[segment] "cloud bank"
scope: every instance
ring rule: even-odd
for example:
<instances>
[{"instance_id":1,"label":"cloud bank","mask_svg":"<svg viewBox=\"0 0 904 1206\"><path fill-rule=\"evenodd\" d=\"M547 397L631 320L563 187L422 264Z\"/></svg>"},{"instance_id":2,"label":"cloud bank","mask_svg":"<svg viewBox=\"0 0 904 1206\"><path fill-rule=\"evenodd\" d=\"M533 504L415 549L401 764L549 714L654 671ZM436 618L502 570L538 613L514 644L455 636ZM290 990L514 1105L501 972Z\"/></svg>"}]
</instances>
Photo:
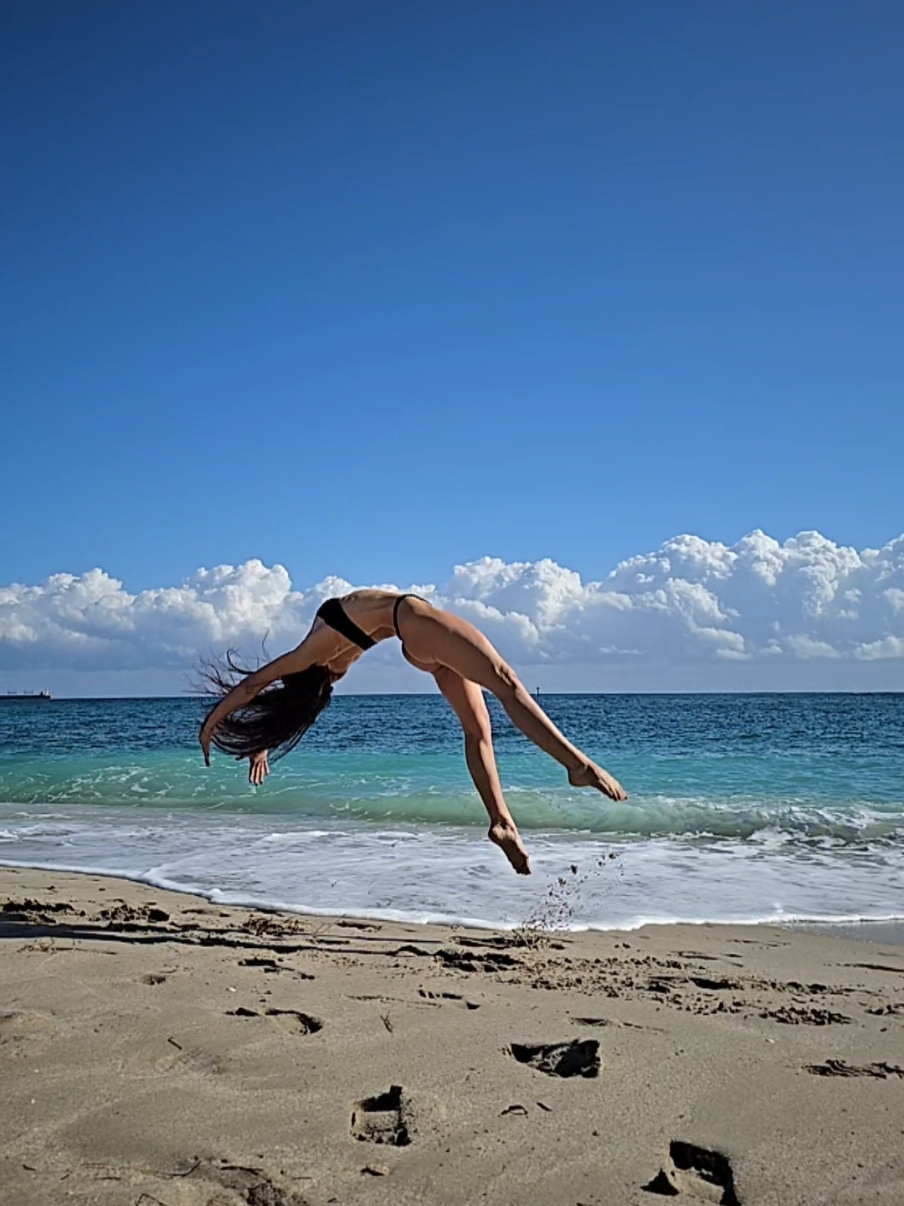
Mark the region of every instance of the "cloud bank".
<instances>
[{"instance_id":1,"label":"cloud bank","mask_svg":"<svg viewBox=\"0 0 904 1206\"><path fill-rule=\"evenodd\" d=\"M475 622L510 661L522 667L580 667L585 678L589 667L686 666L701 672L718 665L837 663L837 668L882 662L891 676L885 685L904 687L904 534L878 550L843 547L812 531L781 543L756 530L731 546L683 534L665 542L658 550L625 560L601 581L583 582L579 574L550 560L509 563L488 556L455 568L446 585L400 584ZM122 583L98 568L78 576L57 573L38 585L0 587L0 671L64 670L82 672L184 670L199 656L230 647L257 652L264 637L273 655L301 639L322 599L351 590L354 584L335 577L299 590L284 567L251 560L241 565L201 569L181 585L129 593ZM369 656L395 665L398 652L388 642Z\"/></svg>"}]
</instances>

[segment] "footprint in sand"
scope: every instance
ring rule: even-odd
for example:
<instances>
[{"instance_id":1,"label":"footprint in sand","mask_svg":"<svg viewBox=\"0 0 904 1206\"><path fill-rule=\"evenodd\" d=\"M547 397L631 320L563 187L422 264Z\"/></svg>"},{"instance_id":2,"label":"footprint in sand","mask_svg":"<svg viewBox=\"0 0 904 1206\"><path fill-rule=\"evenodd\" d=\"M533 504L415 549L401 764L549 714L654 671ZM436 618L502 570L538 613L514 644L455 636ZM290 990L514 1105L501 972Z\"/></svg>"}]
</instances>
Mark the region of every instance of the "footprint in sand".
<instances>
[{"instance_id":1,"label":"footprint in sand","mask_svg":"<svg viewBox=\"0 0 904 1206\"><path fill-rule=\"evenodd\" d=\"M139 982L145 985L152 986L156 986L163 983L167 980L167 973L148 973L139 977Z\"/></svg>"},{"instance_id":2,"label":"footprint in sand","mask_svg":"<svg viewBox=\"0 0 904 1206\"><path fill-rule=\"evenodd\" d=\"M466 999L462 994L446 991L432 991L422 988L418 988L418 994L422 999L434 1002L439 1003L445 1000L460 1002L469 1010L475 1010L480 1008L479 1004Z\"/></svg>"},{"instance_id":3,"label":"footprint in sand","mask_svg":"<svg viewBox=\"0 0 904 1206\"><path fill-rule=\"evenodd\" d=\"M826 1077L870 1077L880 1079L886 1079L892 1076L904 1078L904 1066L896 1065L883 1061L862 1065L852 1065L841 1059L827 1059L824 1063L807 1065L807 1071L813 1074Z\"/></svg>"},{"instance_id":4,"label":"footprint in sand","mask_svg":"<svg viewBox=\"0 0 904 1206\"><path fill-rule=\"evenodd\" d=\"M530 1044L510 1043L509 1052L516 1060L548 1075L566 1078L576 1076L589 1078L598 1076L600 1068L599 1042L593 1039L579 1040L575 1039L570 1042L553 1044Z\"/></svg>"},{"instance_id":5,"label":"footprint in sand","mask_svg":"<svg viewBox=\"0 0 904 1206\"><path fill-rule=\"evenodd\" d=\"M314 1034L323 1029L323 1023L320 1019L295 1010L288 1010L273 1008L267 1009L262 1013L242 1006L226 1012L231 1016L246 1017L274 1017L286 1029L291 1033L302 1035Z\"/></svg>"},{"instance_id":6,"label":"footprint in sand","mask_svg":"<svg viewBox=\"0 0 904 1206\"><path fill-rule=\"evenodd\" d=\"M685 1195L701 1201L719 1204L723 1206L741 1206L734 1184L734 1174L728 1157L719 1152L706 1149L681 1141L675 1140L670 1143L669 1159L654 1179L642 1188L647 1192L667 1196Z\"/></svg>"},{"instance_id":7,"label":"footprint in sand","mask_svg":"<svg viewBox=\"0 0 904 1206\"><path fill-rule=\"evenodd\" d=\"M249 1206L309 1206L308 1199L273 1177L263 1168L239 1165L223 1160L201 1164L198 1172L203 1171L210 1181L236 1193ZM218 1197L208 1198L206 1206L219 1201Z\"/></svg>"},{"instance_id":8,"label":"footprint in sand","mask_svg":"<svg viewBox=\"0 0 904 1206\"><path fill-rule=\"evenodd\" d=\"M351 1118L351 1135L358 1140L394 1146L407 1146L411 1141L411 1132L413 1128L410 1104L401 1086L393 1084L387 1092L355 1102Z\"/></svg>"},{"instance_id":9,"label":"footprint in sand","mask_svg":"<svg viewBox=\"0 0 904 1206\"><path fill-rule=\"evenodd\" d=\"M852 1019L846 1015L831 1010L810 1006L798 1006L790 1005L762 1011L759 1016L765 1019L771 1019L784 1024L822 1026L836 1024L850 1024Z\"/></svg>"}]
</instances>

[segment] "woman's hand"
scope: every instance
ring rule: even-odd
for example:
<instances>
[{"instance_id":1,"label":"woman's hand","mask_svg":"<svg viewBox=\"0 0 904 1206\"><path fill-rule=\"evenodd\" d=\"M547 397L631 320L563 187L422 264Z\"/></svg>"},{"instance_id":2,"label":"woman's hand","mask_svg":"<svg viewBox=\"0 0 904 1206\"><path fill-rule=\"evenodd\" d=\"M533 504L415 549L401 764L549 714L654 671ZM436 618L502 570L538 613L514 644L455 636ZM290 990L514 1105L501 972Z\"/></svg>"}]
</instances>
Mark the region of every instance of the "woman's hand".
<instances>
[{"instance_id":1,"label":"woman's hand","mask_svg":"<svg viewBox=\"0 0 904 1206\"><path fill-rule=\"evenodd\" d=\"M252 785L257 786L261 785L270 772L268 761L268 750L262 750L250 756L249 761L249 781Z\"/></svg>"}]
</instances>

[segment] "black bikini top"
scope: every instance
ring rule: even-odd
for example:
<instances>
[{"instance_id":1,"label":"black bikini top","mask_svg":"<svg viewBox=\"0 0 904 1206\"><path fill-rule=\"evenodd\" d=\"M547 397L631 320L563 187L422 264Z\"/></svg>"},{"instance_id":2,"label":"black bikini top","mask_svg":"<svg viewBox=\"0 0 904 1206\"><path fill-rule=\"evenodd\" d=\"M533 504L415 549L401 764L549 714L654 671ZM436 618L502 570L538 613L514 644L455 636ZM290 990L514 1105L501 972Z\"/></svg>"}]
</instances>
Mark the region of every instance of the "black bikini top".
<instances>
[{"instance_id":1,"label":"black bikini top","mask_svg":"<svg viewBox=\"0 0 904 1206\"><path fill-rule=\"evenodd\" d=\"M316 614L326 624L363 650L372 648L377 642L349 618L337 596L323 601ZM403 599L411 597L421 598L410 593L399 595L395 600L393 610L393 623L397 636L402 640L398 625L398 608Z\"/></svg>"},{"instance_id":2,"label":"black bikini top","mask_svg":"<svg viewBox=\"0 0 904 1206\"><path fill-rule=\"evenodd\" d=\"M367 650L378 643L349 618L343 607L339 598L335 597L325 600L315 614L326 624L363 650Z\"/></svg>"}]
</instances>

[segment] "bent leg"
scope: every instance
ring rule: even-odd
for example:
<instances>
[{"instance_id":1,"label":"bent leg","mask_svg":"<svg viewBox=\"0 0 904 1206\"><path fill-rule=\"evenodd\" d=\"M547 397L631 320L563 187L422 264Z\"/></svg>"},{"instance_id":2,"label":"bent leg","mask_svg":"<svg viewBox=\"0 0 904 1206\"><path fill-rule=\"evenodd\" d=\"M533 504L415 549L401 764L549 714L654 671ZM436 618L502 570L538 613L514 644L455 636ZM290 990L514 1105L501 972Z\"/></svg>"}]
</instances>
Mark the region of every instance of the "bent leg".
<instances>
[{"instance_id":1,"label":"bent leg","mask_svg":"<svg viewBox=\"0 0 904 1206\"><path fill-rule=\"evenodd\" d=\"M406 617L405 640L415 658L426 663L436 662L453 671L463 679L488 689L499 699L513 723L534 743L566 768L571 785L593 787L615 800L627 799L626 794L618 781L567 740L540 707L486 637L467 621L426 605L414 605Z\"/></svg>"},{"instance_id":2,"label":"bent leg","mask_svg":"<svg viewBox=\"0 0 904 1206\"><path fill-rule=\"evenodd\" d=\"M440 689L460 720L464 732L466 761L473 781L490 818L489 838L501 848L518 874L530 874L529 858L503 796L493 749L490 719L480 687L446 668L441 668L433 674Z\"/></svg>"}]
</instances>

